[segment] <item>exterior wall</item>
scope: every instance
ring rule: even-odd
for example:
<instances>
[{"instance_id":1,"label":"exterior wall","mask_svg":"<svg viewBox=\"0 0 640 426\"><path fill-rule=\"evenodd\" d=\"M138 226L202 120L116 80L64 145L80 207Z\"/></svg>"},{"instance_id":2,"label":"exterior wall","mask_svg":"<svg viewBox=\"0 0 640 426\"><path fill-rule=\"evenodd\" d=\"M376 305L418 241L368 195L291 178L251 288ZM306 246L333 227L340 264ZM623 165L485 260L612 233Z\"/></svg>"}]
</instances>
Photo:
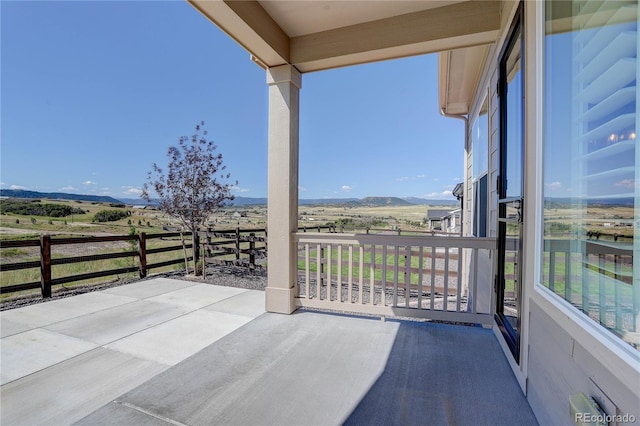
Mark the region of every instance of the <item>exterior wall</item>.
<instances>
[{"instance_id":1,"label":"exterior wall","mask_svg":"<svg viewBox=\"0 0 640 426\"><path fill-rule=\"evenodd\" d=\"M597 400L609 415L631 414L640 421L640 357L637 351L629 347L575 309L541 286L542 187L541 174L543 113L542 64L544 39L543 2L525 2L524 22L525 38L524 62L525 66L525 172L525 208L522 333L521 363L515 363L499 331L496 335L538 419L541 424L574 424L569 412L569 396L582 392ZM488 236L497 238L497 182L499 163L499 100L497 94L499 53L505 40L515 10L513 2L505 2L503 8L503 27L499 39L487 59L474 101L469 123L488 89L489 117L489 160L488 171L489 223ZM473 163L473 154L469 148L466 164L469 169ZM465 205L467 215L473 208L472 202ZM468 171L466 183L469 187L472 179Z\"/></svg>"},{"instance_id":2,"label":"exterior wall","mask_svg":"<svg viewBox=\"0 0 640 426\"><path fill-rule=\"evenodd\" d=\"M629 414L640 420L640 406L638 399L638 389L631 389L607 369L602 359L597 359L591 351L550 317L541 306L532 301L531 308L529 344L528 383L527 398L540 424L569 425L574 423L569 414L569 396L582 392L592 397L611 415Z\"/></svg>"}]
</instances>

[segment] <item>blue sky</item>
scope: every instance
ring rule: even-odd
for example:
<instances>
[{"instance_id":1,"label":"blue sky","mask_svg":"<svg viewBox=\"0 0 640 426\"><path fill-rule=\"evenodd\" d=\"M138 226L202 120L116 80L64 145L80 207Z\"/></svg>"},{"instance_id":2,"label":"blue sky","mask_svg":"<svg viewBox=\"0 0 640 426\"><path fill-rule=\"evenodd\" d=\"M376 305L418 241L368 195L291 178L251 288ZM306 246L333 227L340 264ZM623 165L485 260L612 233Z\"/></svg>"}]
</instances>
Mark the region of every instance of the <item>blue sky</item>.
<instances>
[{"instance_id":1,"label":"blue sky","mask_svg":"<svg viewBox=\"0 0 640 426\"><path fill-rule=\"evenodd\" d=\"M104 2L18 2L0 1L1 35L1 159L0 180L3 188L21 188L39 191L110 195L116 197L137 197L153 162L166 165L166 151L182 135L189 135L201 119L218 146L233 180L239 180L234 194L249 197L267 196L267 89L265 71L249 60L249 54L184 1ZM463 179L463 122L439 116L437 94L437 54L338 69L303 75L300 120L300 198L318 198L382 196L450 198L450 190Z\"/></svg>"}]
</instances>

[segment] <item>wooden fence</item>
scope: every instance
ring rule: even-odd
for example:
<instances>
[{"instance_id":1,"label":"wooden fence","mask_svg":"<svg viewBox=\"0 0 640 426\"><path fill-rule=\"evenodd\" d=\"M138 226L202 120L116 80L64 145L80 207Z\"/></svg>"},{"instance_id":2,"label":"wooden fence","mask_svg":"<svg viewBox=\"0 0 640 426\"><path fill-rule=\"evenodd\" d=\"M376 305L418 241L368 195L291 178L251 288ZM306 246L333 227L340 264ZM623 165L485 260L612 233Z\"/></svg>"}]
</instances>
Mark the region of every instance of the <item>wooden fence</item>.
<instances>
[{"instance_id":1,"label":"wooden fence","mask_svg":"<svg viewBox=\"0 0 640 426\"><path fill-rule=\"evenodd\" d=\"M245 229L217 230L211 228L199 232L199 237L203 262L207 265L214 265L235 266L248 268L252 275L258 272L264 272L267 253L267 229ZM335 233L337 229L333 226L300 227L298 232L305 232L310 231Z\"/></svg>"},{"instance_id":2,"label":"wooden fence","mask_svg":"<svg viewBox=\"0 0 640 426\"><path fill-rule=\"evenodd\" d=\"M193 260L193 256L187 255L187 250L192 248L194 244L185 241L183 233L179 232L150 234L142 233L137 235L117 236L104 236L59 238L43 235L39 239L25 240L0 241L0 249L34 247L39 247L40 260L7 263L3 262L0 266L0 272L15 271L32 268L40 268L40 281L35 281L0 287L0 294L9 293L40 288L43 298L51 297L52 286L85 280L128 273L138 272L141 278L146 276L149 270L187 262ZM92 262L110 259L126 258L127 257L137 257L139 265L77 274L53 278L51 266L84 262ZM100 243L107 242L130 242L136 250L130 250L80 256L60 257L52 257L52 247L62 245ZM181 250L182 254L179 258L149 263L149 255ZM170 239L180 237L180 244L154 248L147 248L147 241L157 239Z\"/></svg>"}]
</instances>

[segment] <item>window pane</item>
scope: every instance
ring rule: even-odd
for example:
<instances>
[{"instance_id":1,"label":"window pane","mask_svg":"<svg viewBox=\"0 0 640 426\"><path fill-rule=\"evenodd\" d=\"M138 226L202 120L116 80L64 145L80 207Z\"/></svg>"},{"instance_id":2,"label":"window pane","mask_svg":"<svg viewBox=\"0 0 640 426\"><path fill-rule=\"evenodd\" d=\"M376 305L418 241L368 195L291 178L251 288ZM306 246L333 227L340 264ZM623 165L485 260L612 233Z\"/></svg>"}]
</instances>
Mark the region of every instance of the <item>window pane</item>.
<instances>
[{"instance_id":1,"label":"window pane","mask_svg":"<svg viewBox=\"0 0 640 426\"><path fill-rule=\"evenodd\" d=\"M522 145L523 137L522 108L523 104L522 81L521 50L520 42L516 42L506 62L506 80L507 85L506 90L506 143L504 147L506 158L506 178L504 183L505 187L505 198L518 197L522 196Z\"/></svg>"},{"instance_id":2,"label":"window pane","mask_svg":"<svg viewBox=\"0 0 640 426\"><path fill-rule=\"evenodd\" d=\"M474 122L472 128L472 142L473 164L473 181L477 180L482 175L487 172L488 166L488 118L487 103L486 97L479 115Z\"/></svg>"},{"instance_id":3,"label":"window pane","mask_svg":"<svg viewBox=\"0 0 640 426\"><path fill-rule=\"evenodd\" d=\"M486 237L487 221L487 176L486 174L474 183L474 200L473 223L473 235L477 237Z\"/></svg>"},{"instance_id":4,"label":"window pane","mask_svg":"<svg viewBox=\"0 0 640 426\"><path fill-rule=\"evenodd\" d=\"M640 343L640 268L637 260L640 252L640 234L638 230L640 218L639 151L636 146L637 113L637 3L625 1L582 1L546 2L544 133L544 239L543 284L595 320L637 348Z\"/></svg>"}]
</instances>

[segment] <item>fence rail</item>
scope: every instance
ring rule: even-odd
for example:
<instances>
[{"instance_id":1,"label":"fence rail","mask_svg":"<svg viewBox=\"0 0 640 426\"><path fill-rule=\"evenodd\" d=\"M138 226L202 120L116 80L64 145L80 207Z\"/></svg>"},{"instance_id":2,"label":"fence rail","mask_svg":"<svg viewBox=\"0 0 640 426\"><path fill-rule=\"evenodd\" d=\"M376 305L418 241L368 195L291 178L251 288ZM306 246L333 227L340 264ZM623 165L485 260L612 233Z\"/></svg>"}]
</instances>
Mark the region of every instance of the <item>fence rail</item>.
<instances>
[{"instance_id":1,"label":"fence rail","mask_svg":"<svg viewBox=\"0 0 640 426\"><path fill-rule=\"evenodd\" d=\"M251 274L264 271L267 254L267 229L243 229L239 228L228 230L218 230L211 228L198 233L202 248L202 258L205 265L213 265L236 266L248 268ZM299 232L305 233L309 231L336 233L336 226L328 226L312 226L299 228Z\"/></svg>"},{"instance_id":2,"label":"fence rail","mask_svg":"<svg viewBox=\"0 0 640 426\"><path fill-rule=\"evenodd\" d=\"M34 260L8 263L3 261L0 265L0 271L5 272L36 268L40 268L40 280L0 287L0 294L4 294L27 290L40 289L43 297L51 297L52 286L115 275L138 272L141 278L146 276L149 270L193 260L193 256L184 255L179 258L160 262L148 263L148 256L154 254L175 251L185 252L193 247L193 243L184 243L185 234L178 232L166 233L127 235L57 238L47 235L31 240L0 241L0 249L34 247L39 247L39 260ZM61 257L52 257L52 248L56 246L79 244L107 243L108 242L123 242L132 244L137 249L88 255ZM127 258L137 258L137 265L109 269L57 277L52 277L52 267L61 265ZM147 241L156 239L166 240L179 237L181 244L155 248L147 249Z\"/></svg>"},{"instance_id":3,"label":"fence rail","mask_svg":"<svg viewBox=\"0 0 640 426\"><path fill-rule=\"evenodd\" d=\"M298 306L333 309L392 316L399 315L453 321L464 321L489 324L493 321L491 307L488 312L478 312L478 289L479 251L493 252L496 247L495 239L483 238L381 235L361 234L326 234L297 232L296 239L300 255L298 266L301 271L296 289L296 302ZM467 269L470 279L463 281L463 273Z\"/></svg>"}]
</instances>

